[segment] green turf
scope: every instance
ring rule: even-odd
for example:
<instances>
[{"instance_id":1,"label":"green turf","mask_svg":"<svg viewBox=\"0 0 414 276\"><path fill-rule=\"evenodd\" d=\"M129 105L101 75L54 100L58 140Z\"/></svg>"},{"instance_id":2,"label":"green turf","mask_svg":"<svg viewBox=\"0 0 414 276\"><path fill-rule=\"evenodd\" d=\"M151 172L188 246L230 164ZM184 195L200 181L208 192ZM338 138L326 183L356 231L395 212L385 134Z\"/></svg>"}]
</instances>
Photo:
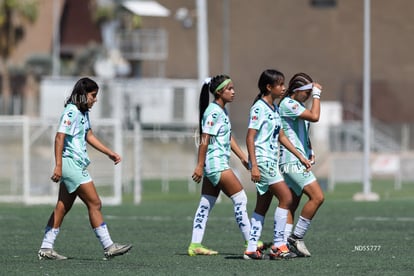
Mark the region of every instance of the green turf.
<instances>
[{"instance_id":1,"label":"green turf","mask_svg":"<svg viewBox=\"0 0 414 276\"><path fill-rule=\"evenodd\" d=\"M160 192L162 186L157 181L144 184L143 203L134 207L131 195L125 197L125 203L121 206L104 206L103 211L113 239L118 242L132 242L134 247L129 254L107 261L103 260L102 249L89 226L85 207L81 204L75 205L65 220L55 246L58 252L71 258L65 261L38 261L36 254L42 238L44 226L53 206L27 206L8 204L0 204L0 223L1 235L0 258L0 275L272 275L413 275L414 267L412 263L414 239L414 184L406 184L401 191L394 191L392 184L381 182L373 185L373 190L381 195L382 200L378 202L355 202L351 200L353 194L363 189L361 185L351 184L337 186L334 193L326 193L326 200L314 221L306 239L307 245L312 253L312 257L278 261L246 261L242 259L243 241L234 221L231 202L226 197L216 206L211 214L203 244L221 252L218 256L202 256L190 257L185 254L191 237L192 218L199 199L198 191L194 194L187 193L187 183L173 182L170 186L170 192L166 194ZM262 239L271 242L273 212L276 201L267 217ZM249 193L249 215L253 208L256 195Z\"/></svg>"}]
</instances>

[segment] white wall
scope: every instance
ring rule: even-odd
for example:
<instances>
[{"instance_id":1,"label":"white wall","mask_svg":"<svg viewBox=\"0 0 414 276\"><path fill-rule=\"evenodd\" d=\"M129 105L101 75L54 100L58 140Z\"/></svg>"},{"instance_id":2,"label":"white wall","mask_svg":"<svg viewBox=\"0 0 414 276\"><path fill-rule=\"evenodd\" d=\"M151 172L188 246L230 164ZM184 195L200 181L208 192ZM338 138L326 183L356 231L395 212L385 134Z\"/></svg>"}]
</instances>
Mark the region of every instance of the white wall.
<instances>
[{"instance_id":1,"label":"white wall","mask_svg":"<svg viewBox=\"0 0 414 276\"><path fill-rule=\"evenodd\" d=\"M200 88L196 80L162 79L125 79L103 80L94 78L100 87L100 91L98 95L98 101L94 106L91 113L91 118L136 118L136 107L140 106L140 120L142 124L162 126L163 125L196 126L198 121L198 101ZM41 84L41 95L40 118L58 118L62 112L65 100L70 94L77 78L44 78ZM184 116L183 120L173 120L174 87L179 87L184 88L185 93L184 100Z\"/></svg>"},{"instance_id":2,"label":"white wall","mask_svg":"<svg viewBox=\"0 0 414 276\"><path fill-rule=\"evenodd\" d=\"M321 110L319 122L315 123L311 123L311 127L312 145L320 150L324 151L329 149L329 128L332 126L336 126L341 124L343 120L342 115L342 106L339 102L333 101L321 101Z\"/></svg>"}]
</instances>

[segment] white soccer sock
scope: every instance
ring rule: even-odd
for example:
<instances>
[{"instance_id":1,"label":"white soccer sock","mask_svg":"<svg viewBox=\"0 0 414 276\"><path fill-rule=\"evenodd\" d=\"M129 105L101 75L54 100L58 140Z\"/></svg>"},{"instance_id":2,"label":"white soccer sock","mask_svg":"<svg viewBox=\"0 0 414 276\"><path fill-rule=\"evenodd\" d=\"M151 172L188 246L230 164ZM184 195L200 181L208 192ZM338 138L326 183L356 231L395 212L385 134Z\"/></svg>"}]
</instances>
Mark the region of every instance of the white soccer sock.
<instances>
[{"instance_id":1,"label":"white soccer sock","mask_svg":"<svg viewBox=\"0 0 414 276\"><path fill-rule=\"evenodd\" d=\"M285 227L284 238L284 243L287 243L287 240L290 235L291 235L293 227L293 224L289 224L287 223Z\"/></svg>"},{"instance_id":2,"label":"white soccer sock","mask_svg":"<svg viewBox=\"0 0 414 276\"><path fill-rule=\"evenodd\" d=\"M93 229L103 248L105 249L112 245L113 243L113 242L110 236L107 226L105 222L104 221L101 225L96 228Z\"/></svg>"},{"instance_id":3,"label":"white soccer sock","mask_svg":"<svg viewBox=\"0 0 414 276\"><path fill-rule=\"evenodd\" d=\"M208 219L209 213L212 209L214 206L217 199L218 198L213 196L207 195L202 195L200 200L199 205L196 211L194 219L193 224L192 238L191 243L200 243L202 242L205 231L206 224Z\"/></svg>"},{"instance_id":4,"label":"white soccer sock","mask_svg":"<svg viewBox=\"0 0 414 276\"><path fill-rule=\"evenodd\" d=\"M60 228L53 228L48 226L45 228L45 232L43 240L41 246L41 248L53 249L54 243L57 236L60 230Z\"/></svg>"},{"instance_id":5,"label":"white soccer sock","mask_svg":"<svg viewBox=\"0 0 414 276\"><path fill-rule=\"evenodd\" d=\"M262 216L254 212L251 219L251 226L248 244L248 246L246 250L249 252L255 252L257 249L257 244L261 236L262 231L264 223L264 216Z\"/></svg>"},{"instance_id":6,"label":"white soccer sock","mask_svg":"<svg viewBox=\"0 0 414 276\"><path fill-rule=\"evenodd\" d=\"M244 190L241 191L231 196L231 199L233 203L234 207L234 212L236 221L245 241L248 241L250 233L250 222L248 217L246 205L247 205L247 198L246 194Z\"/></svg>"},{"instance_id":7,"label":"white soccer sock","mask_svg":"<svg viewBox=\"0 0 414 276\"><path fill-rule=\"evenodd\" d=\"M284 233L287 219L288 211L287 209L282 209L284 208L277 207L274 214L274 244L277 248L278 247L284 244Z\"/></svg>"},{"instance_id":8,"label":"white soccer sock","mask_svg":"<svg viewBox=\"0 0 414 276\"><path fill-rule=\"evenodd\" d=\"M311 220L300 216L294 230L293 234L298 238L302 239L306 233L310 226L311 222Z\"/></svg>"}]
</instances>

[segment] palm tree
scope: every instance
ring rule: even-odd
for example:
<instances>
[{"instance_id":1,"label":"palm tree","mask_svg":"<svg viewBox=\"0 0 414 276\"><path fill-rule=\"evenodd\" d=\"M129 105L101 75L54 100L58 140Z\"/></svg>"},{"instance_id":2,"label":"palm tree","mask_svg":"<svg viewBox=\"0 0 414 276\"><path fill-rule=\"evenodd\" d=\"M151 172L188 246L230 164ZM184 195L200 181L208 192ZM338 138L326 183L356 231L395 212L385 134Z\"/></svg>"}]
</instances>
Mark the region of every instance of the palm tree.
<instances>
[{"instance_id":1,"label":"palm tree","mask_svg":"<svg viewBox=\"0 0 414 276\"><path fill-rule=\"evenodd\" d=\"M25 31L25 27L28 23L32 23L36 20L38 8L36 0L0 0L0 65L2 100L1 113L6 114L10 113L10 104L11 92L10 77L8 69L8 59L15 48L24 36Z\"/></svg>"}]
</instances>

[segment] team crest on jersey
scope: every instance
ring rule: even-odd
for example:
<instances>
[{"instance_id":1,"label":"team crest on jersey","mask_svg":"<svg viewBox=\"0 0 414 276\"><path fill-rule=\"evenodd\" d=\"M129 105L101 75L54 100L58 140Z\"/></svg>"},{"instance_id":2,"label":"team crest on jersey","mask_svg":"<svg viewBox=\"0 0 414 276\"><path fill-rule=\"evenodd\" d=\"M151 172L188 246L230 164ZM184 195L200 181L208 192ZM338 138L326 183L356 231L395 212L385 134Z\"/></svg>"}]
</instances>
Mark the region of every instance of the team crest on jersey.
<instances>
[{"instance_id":1,"label":"team crest on jersey","mask_svg":"<svg viewBox=\"0 0 414 276\"><path fill-rule=\"evenodd\" d=\"M259 119L259 116L257 115L253 115L251 118L252 121L255 121ZM260 110L260 108L255 108L253 112L256 114L258 114Z\"/></svg>"},{"instance_id":2,"label":"team crest on jersey","mask_svg":"<svg viewBox=\"0 0 414 276\"><path fill-rule=\"evenodd\" d=\"M296 110L298 108L298 104L297 103L293 105L292 106L292 110Z\"/></svg>"},{"instance_id":3,"label":"team crest on jersey","mask_svg":"<svg viewBox=\"0 0 414 276\"><path fill-rule=\"evenodd\" d=\"M208 121L207 124L209 126L213 126L214 124L214 122L212 121Z\"/></svg>"},{"instance_id":4,"label":"team crest on jersey","mask_svg":"<svg viewBox=\"0 0 414 276\"><path fill-rule=\"evenodd\" d=\"M70 126L71 125L71 121L69 120L64 120L63 123L65 126Z\"/></svg>"}]
</instances>

